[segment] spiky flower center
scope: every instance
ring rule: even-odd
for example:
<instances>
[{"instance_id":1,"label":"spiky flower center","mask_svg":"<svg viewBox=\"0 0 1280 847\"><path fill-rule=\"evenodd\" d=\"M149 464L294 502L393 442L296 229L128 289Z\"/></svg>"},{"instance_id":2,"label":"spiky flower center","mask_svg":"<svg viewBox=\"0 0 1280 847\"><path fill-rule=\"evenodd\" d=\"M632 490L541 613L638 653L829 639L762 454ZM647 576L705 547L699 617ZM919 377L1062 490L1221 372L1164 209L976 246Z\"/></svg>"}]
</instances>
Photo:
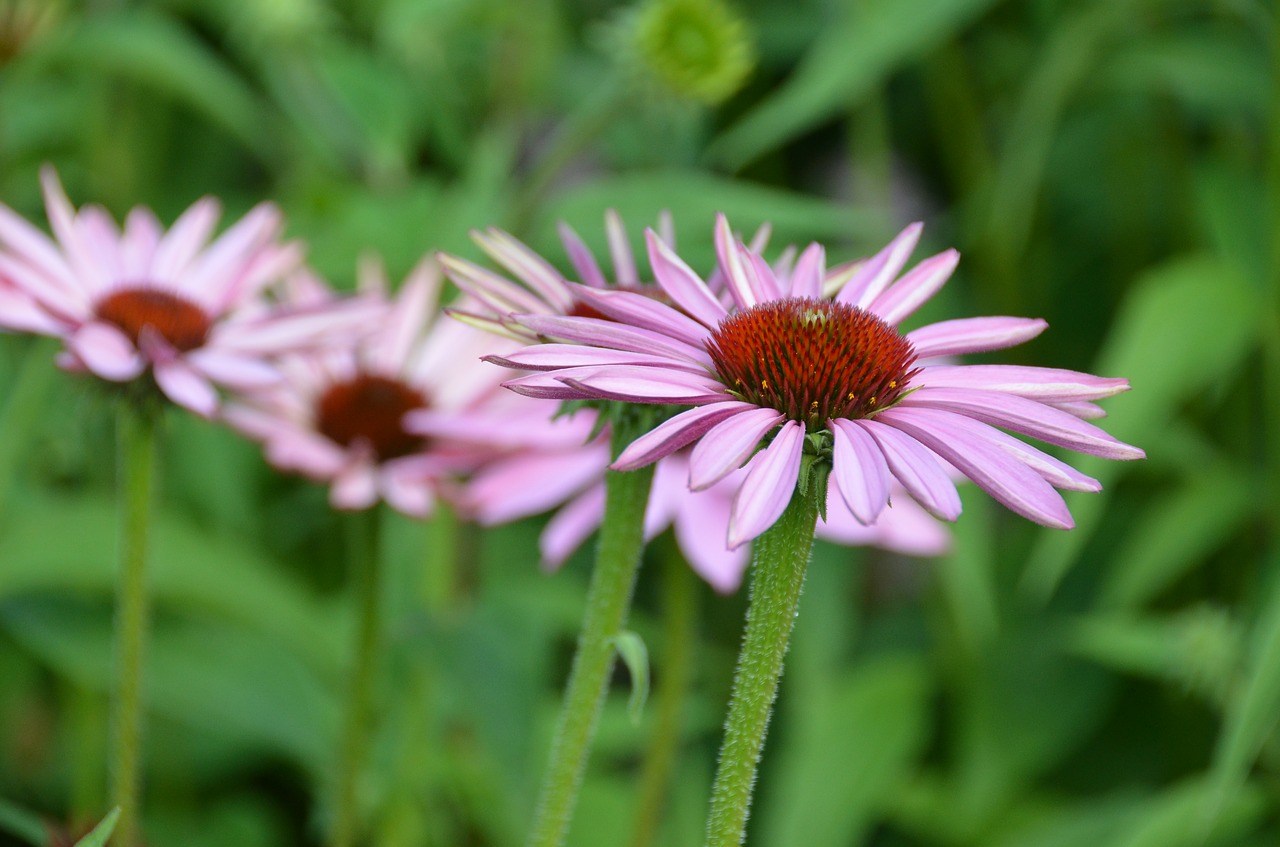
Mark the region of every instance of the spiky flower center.
<instances>
[{"instance_id":1,"label":"spiky flower center","mask_svg":"<svg viewBox=\"0 0 1280 847\"><path fill-rule=\"evenodd\" d=\"M202 308L178 295L161 289L142 287L118 288L96 304L95 312L100 319L116 326L137 346L144 327L149 327L178 351L185 352L201 347L206 341L211 325L210 318Z\"/></svg>"},{"instance_id":2,"label":"spiky flower center","mask_svg":"<svg viewBox=\"0 0 1280 847\"><path fill-rule=\"evenodd\" d=\"M422 446L424 439L405 430L402 421L405 413L427 406L425 394L396 379L378 375L361 373L349 380L333 384L319 398L316 411L316 429L335 443L348 447L361 440L370 446L379 462L412 454Z\"/></svg>"},{"instance_id":3,"label":"spiky flower center","mask_svg":"<svg viewBox=\"0 0 1280 847\"><path fill-rule=\"evenodd\" d=\"M895 329L870 312L842 303L806 298L794 298L763 303L728 316L713 333L706 347L724 384L748 402L775 409L815 431L831 418L866 418L896 402L914 373L915 350Z\"/></svg>"}]
</instances>

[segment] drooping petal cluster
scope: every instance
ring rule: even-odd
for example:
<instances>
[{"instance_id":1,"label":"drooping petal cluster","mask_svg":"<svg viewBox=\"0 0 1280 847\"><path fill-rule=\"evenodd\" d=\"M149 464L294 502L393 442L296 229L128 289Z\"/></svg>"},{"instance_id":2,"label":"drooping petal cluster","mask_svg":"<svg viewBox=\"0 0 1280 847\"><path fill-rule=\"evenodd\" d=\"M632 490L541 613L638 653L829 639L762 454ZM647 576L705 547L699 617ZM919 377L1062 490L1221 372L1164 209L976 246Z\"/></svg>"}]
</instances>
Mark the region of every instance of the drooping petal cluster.
<instances>
[{"instance_id":1,"label":"drooping petal cluster","mask_svg":"<svg viewBox=\"0 0 1280 847\"><path fill-rule=\"evenodd\" d=\"M1002 349L1032 339L1047 327L1043 320L999 317L943 321L904 334L897 328L946 283L960 258L954 250L943 251L902 272L919 239L920 225L910 226L879 253L832 279L821 246L810 245L787 273L780 273L734 236L722 215L716 227L717 254L727 298L719 295L653 232L647 233L650 262L664 298L569 284L575 295L601 317L530 313L510 319L544 342L489 361L535 373L508 381L507 386L529 396L566 400L589 398L691 406L633 442L613 466L621 470L640 468L690 446L689 483L694 490L706 490L745 466L745 477L733 501L727 543L734 549L772 526L793 496L805 451L831 461L831 479L850 513L862 524L874 525L890 503L891 486L898 483L933 516L952 521L960 514L960 500L947 469L954 467L1016 513L1047 526L1069 528L1073 521L1057 489L1098 491L1099 483L1003 430L1062 447L1114 459L1138 459L1144 454L1083 420L1100 412L1094 401L1128 389L1128 381L1048 368L938 364L933 357Z\"/></svg>"},{"instance_id":2,"label":"drooping petal cluster","mask_svg":"<svg viewBox=\"0 0 1280 847\"><path fill-rule=\"evenodd\" d=\"M382 500L408 516L428 516L437 497L451 486L455 478L480 466L494 451L482 443L430 437L406 427L406 420L412 413L431 411L446 416L462 414L483 405L487 398L502 398L493 374L476 360L482 351L493 348L493 338L453 321L438 321L441 275L435 263L426 259L415 268L393 299L379 265L365 262L360 271L361 288L383 306L378 331L329 349L308 351L282 358L280 367L286 378L264 389L242 393L227 409L224 417L239 431L263 443L268 460L277 466L330 484L330 504L343 510L363 510ZM292 277L288 290L294 303L316 306L334 297L326 286L308 273Z\"/></svg>"},{"instance_id":3,"label":"drooping petal cluster","mask_svg":"<svg viewBox=\"0 0 1280 847\"><path fill-rule=\"evenodd\" d=\"M430 433L462 438L468 431L495 445L505 445L511 452L479 471L463 491L463 507L483 524L497 524L566 503L547 525L540 542L544 563L556 568L600 526L604 509L604 475L610 461L605 433L587 443L595 423L595 412L585 409L564 417L551 417L554 405L499 412L490 419L463 422L425 413L414 418ZM663 288L643 276L620 218L611 210L604 219L613 276L608 276L584 241L569 226L561 224L562 243L581 285L565 279L551 264L508 234L495 229L474 235L479 245L518 282L447 254L440 259L454 281L472 296L472 305L449 312L470 324L533 341L538 336L516 315L611 319L594 298L620 292L656 300L669 299ZM670 526L692 567L717 590L725 592L738 588L750 553L746 546L730 550L725 542L733 500L745 475L737 471L696 492L689 487L689 450L668 455L658 462L646 515L646 534L650 539ZM940 555L950 546L949 532L903 496L901 505L867 526L858 522L839 498L829 500L827 520L818 522L817 535L837 543L879 546L914 555ZM772 268L778 279L812 272L816 255L811 250L796 263L793 251L786 250ZM669 266L675 237L670 219L664 216L652 241L665 248L652 267ZM719 270L708 279L708 295L723 304L732 304ZM753 237L751 249L758 253L769 239L767 226ZM842 267L824 276L824 284L836 284L852 271ZM563 344L552 355L566 355Z\"/></svg>"},{"instance_id":4,"label":"drooping petal cluster","mask_svg":"<svg viewBox=\"0 0 1280 847\"><path fill-rule=\"evenodd\" d=\"M61 338L66 346L58 361L69 370L86 371L111 382L129 382L149 374L168 399L199 414L210 417L218 407L218 388L246 390L267 385L280 377L270 359L285 352L325 343L367 322L371 311L360 301L332 302L321 308L279 308L264 297L264 291L298 265L302 252L299 244L279 241L282 218L273 205L261 204L211 242L220 210L211 197L196 202L166 231L148 209L134 208L120 229L105 210L95 206L74 209L51 168L43 170L42 180L52 239L5 206L0 205L0 327Z\"/></svg>"}]
</instances>

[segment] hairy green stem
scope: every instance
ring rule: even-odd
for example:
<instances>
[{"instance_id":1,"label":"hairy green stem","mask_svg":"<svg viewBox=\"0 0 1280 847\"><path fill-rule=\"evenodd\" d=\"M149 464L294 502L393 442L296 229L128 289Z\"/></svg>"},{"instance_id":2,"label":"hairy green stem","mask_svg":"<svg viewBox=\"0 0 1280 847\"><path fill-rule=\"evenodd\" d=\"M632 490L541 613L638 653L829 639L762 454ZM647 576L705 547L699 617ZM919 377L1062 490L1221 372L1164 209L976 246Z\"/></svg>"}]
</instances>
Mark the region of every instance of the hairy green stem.
<instances>
[{"instance_id":1,"label":"hairy green stem","mask_svg":"<svg viewBox=\"0 0 1280 847\"><path fill-rule=\"evenodd\" d=\"M669 792L677 754L680 745L684 712L693 670L693 647L696 634L697 595L694 574L673 545L664 561L663 611L664 615L663 652L657 667L661 675L657 693L657 724L645 756L640 781L640 797L631 847L649 847L656 839Z\"/></svg>"},{"instance_id":2,"label":"hairy green stem","mask_svg":"<svg viewBox=\"0 0 1280 847\"><path fill-rule=\"evenodd\" d=\"M122 811L111 843L120 847L132 847L139 843L139 807L141 792L141 753L143 729L142 675L149 623L149 603L146 568L159 410L144 401L138 404L121 403L118 419L119 505L121 525L115 632L115 684L113 701L112 744L110 768L111 802Z\"/></svg>"},{"instance_id":3,"label":"hairy green stem","mask_svg":"<svg viewBox=\"0 0 1280 847\"><path fill-rule=\"evenodd\" d=\"M751 596L743 645L731 695L719 765L713 788L707 830L707 847L736 847L743 842L756 772L761 755L806 572L810 560L821 485L810 484L803 494L798 488L780 519L756 540L752 568Z\"/></svg>"},{"instance_id":4,"label":"hairy green stem","mask_svg":"<svg viewBox=\"0 0 1280 847\"><path fill-rule=\"evenodd\" d=\"M615 656L614 639L625 623L643 551L643 524L653 473L652 466L627 473L609 471L606 476L606 505L584 618L542 785L541 794L528 842L529 847L561 847L568 831L598 717L604 701ZM624 413L613 423L612 444L614 456L647 428Z\"/></svg>"},{"instance_id":5,"label":"hairy green stem","mask_svg":"<svg viewBox=\"0 0 1280 847\"><path fill-rule=\"evenodd\" d=\"M334 847L352 847L360 838L358 789L359 777L364 765L368 743L376 665L381 643L382 619L381 589L382 585L379 524L380 513L377 506L349 515L348 529L350 534L349 562L355 584L358 615L351 681L347 693L346 710L339 764L335 816L330 843Z\"/></svg>"}]
</instances>

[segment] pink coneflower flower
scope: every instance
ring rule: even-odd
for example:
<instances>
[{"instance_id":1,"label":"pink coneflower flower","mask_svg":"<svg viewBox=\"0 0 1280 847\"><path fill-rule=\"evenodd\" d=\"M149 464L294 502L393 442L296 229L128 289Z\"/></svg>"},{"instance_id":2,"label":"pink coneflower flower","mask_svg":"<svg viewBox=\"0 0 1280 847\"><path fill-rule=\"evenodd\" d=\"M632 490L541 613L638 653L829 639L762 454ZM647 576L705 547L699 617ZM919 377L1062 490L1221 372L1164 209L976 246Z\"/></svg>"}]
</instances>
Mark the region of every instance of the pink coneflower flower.
<instances>
[{"instance_id":1,"label":"pink coneflower flower","mask_svg":"<svg viewBox=\"0 0 1280 847\"><path fill-rule=\"evenodd\" d=\"M746 476L734 501L727 534L730 548L755 538L776 521L793 495L805 451L831 457L832 479L849 511L864 524L874 524L889 502L890 483L895 479L933 516L955 521L961 508L948 463L1018 514L1050 527L1070 528L1073 521L1057 489L1099 490L1099 483L996 427L1070 449L1114 459L1137 459L1144 454L1079 418L1097 413L1094 401L1128 389L1128 381L1042 367L931 365L930 357L1002 349L1036 337L1046 326L1043 320L997 317L943 321L902 334L897 327L945 283L959 259L953 249L926 259L898 278L920 235L916 224L834 286L825 286L824 251L816 244L803 251L790 274L778 275L761 257L734 239L722 215L715 230L720 266L733 302L727 307L659 237L647 232L650 261L657 281L674 306L631 292L575 287L576 295L608 319L538 315L517 316L525 330L561 343L530 346L493 362L539 372L506 383L526 395L558 399L592 398L691 406L632 443L613 466L621 471L649 464L690 445L690 484L696 490L707 489L746 463Z\"/></svg>"},{"instance_id":2,"label":"pink coneflower flower","mask_svg":"<svg viewBox=\"0 0 1280 847\"><path fill-rule=\"evenodd\" d=\"M209 417L219 404L215 386L241 390L263 385L279 378L268 359L282 352L318 342L365 318L363 306L284 311L269 308L262 292L300 262L300 245L278 242L282 219L275 206L261 204L210 244L220 207L209 197L194 203L166 233L149 209L134 208L120 230L105 210L95 206L74 210L52 169L46 168L41 175L53 240L0 204L0 280L9 280L8 292L0 281L0 326L62 338L66 348L58 360L67 370L86 371L111 382L130 382L150 373L159 389L175 403Z\"/></svg>"},{"instance_id":3,"label":"pink coneflower flower","mask_svg":"<svg viewBox=\"0 0 1280 847\"><path fill-rule=\"evenodd\" d=\"M463 413L499 392L494 375L478 362L479 354L493 347L493 338L453 321L437 322L441 276L435 263L426 259L414 269L395 298L390 300L380 265L368 261L361 266L360 286L383 303L385 311L376 333L353 337L347 345L284 357L279 365L286 378L269 388L241 395L225 409L225 417L234 428L263 443L268 460L277 466L330 484L330 503L340 510L364 510L382 499L404 514L421 518L430 514L436 497L455 475L471 470L493 453L483 445L428 438L404 427L406 413L428 409L448 414ZM292 278L289 290L295 302L318 305L333 297L325 285L306 274Z\"/></svg>"}]
</instances>

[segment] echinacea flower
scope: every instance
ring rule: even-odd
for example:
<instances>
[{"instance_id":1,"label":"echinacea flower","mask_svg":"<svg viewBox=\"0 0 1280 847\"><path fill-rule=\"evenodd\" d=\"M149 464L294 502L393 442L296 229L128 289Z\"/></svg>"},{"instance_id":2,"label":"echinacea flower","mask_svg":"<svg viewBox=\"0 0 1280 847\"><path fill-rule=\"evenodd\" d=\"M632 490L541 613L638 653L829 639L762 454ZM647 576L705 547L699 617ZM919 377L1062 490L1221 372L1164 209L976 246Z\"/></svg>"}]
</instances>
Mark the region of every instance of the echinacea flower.
<instances>
[{"instance_id":1,"label":"echinacea flower","mask_svg":"<svg viewBox=\"0 0 1280 847\"><path fill-rule=\"evenodd\" d=\"M929 257L899 277L922 229L914 224L834 286L826 286L825 255L816 243L802 253L790 274L778 275L759 255L735 239L722 215L715 230L719 262L732 302L728 307L655 233L646 232L651 267L671 305L633 292L574 287L577 296L606 318L536 315L515 317L527 331L558 343L534 345L490 361L538 373L510 380L507 387L530 396L557 399L589 398L691 406L634 441L612 465L621 471L645 466L692 444L689 485L697 491L711 487L746 463L746 475L733 503L728 532L730 548L752 540L775 522L792 498L806 451L831 465L831 478L850 512L863 524L874 524L889 503L890 484L896 479L931 515L955 521L962 506L946 465L950 464L1014 512L1049 527L1071 528L1072 518L1056 489L1097 491L1100 483L1004 432L1002 428L1071 450L1116 459L1139 459L1144 453L1082 420L1100 411L1093 401L1127 390L1127 380L1039 367L931 365L931 357L1003 349L1034 338L1048 326L1041 320L1003 316L942 321L902 334L897 327L946 283L959 259L954 249Z\"/></svg>"},{"instance_id":2,"label":"echinacea flower","mask_svg":"<svg viewBox=\"0 0 1280 847\"><path fill-rule=\"evenodd\" d=\"M262 293L299 263L302 248L296 243L280 243L281 215L273 205L262 203L215 240L209 241L220 211L212 197L197 201L166 232L149 209L134 208L120 230L107 212L96 205L74 210L51 167L41 175L53 240L0 203L0 327L61 338L65 346L58 363L72 371L87 371L110 382L133 382L149 372L158 388L175 403L208 417L219 405L215 386L242 390L267 384L279 378L269 359L283 352L319 343L368 317L368 309L352 300L321 309L274 310Z\"/></svg>"},{"instance_id":3,"label":"echinacea flower","mask_svg":"<svg viewBox=\"0 0 1280 847\"><path fill-rule=\"evenodd\" d=\"M267 459L274 465L330 484L330 503L340 510L364 510L383 500L404 514L420 518L430 514L437 494L454 476L472 469L492 454L485 446L428 438L405 428L405 414L426 409L449 413L466 411L497 390L497 381L477 359L481 351L493 348L493 338L454 321L437 322L441 274L433 261L424 260L413 270L393 300L379 264L367 262L361 266L360 287L385 305L377 333L353 336L347 344L283 357L279 365L286 378L271 387L239 395L226 409L225 418L237 430L263 443ZM288 289L296 302L321 303L333 296L320 281L306 273L292 278Z\"/></svg>"}]
</instances>

